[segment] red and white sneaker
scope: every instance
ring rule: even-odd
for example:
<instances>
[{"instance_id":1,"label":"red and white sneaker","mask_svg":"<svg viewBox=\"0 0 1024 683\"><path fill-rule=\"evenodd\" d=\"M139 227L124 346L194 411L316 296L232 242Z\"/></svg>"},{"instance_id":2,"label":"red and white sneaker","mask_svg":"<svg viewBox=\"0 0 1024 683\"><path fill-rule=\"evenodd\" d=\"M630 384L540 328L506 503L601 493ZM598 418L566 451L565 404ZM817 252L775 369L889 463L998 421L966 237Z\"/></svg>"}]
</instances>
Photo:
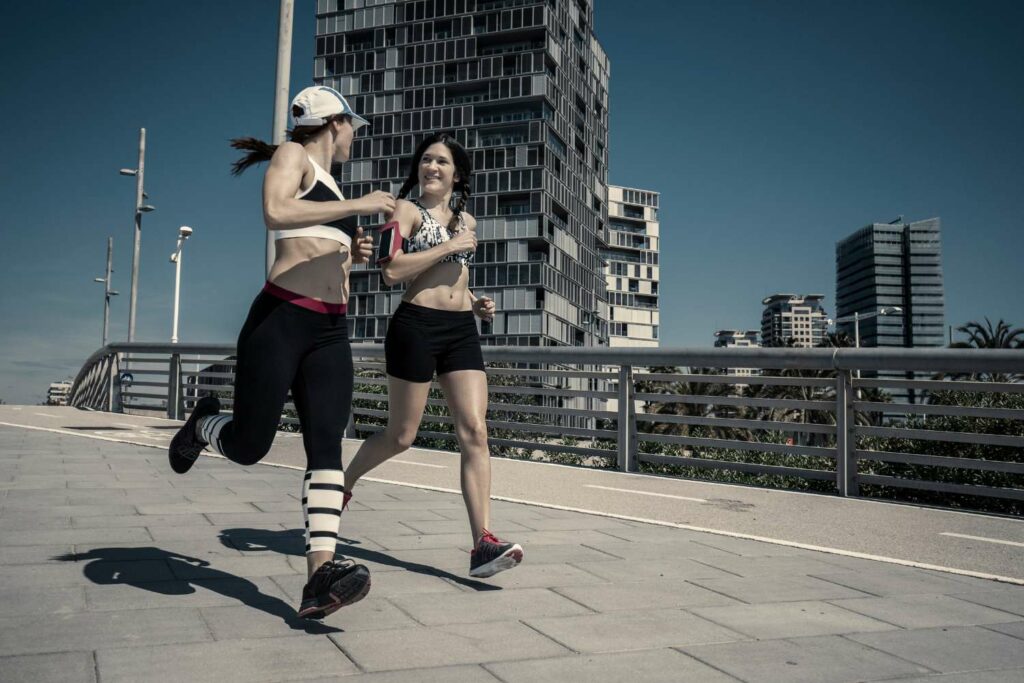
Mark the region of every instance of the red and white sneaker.
<instances>
[{"instance_id":1,"label":"red and white sneaker","mask_svg":"<svg viewBox=\"0 0 1024 683\"><path fill-rule=\"evenodd\" d=\"M513 568L521 562L524 556L523 548L518 544L501 540L485 529L471 554L470 560L470 577L485 578L505 570Z\"/></svg>"}]
</instances>

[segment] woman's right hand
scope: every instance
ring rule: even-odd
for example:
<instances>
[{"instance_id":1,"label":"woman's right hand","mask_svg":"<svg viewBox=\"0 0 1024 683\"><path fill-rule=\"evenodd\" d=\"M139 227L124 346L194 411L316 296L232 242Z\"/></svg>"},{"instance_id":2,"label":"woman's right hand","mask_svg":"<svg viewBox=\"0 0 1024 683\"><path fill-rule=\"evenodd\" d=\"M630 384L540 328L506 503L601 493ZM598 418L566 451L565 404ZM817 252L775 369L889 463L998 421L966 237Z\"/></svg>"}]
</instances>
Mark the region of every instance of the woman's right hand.
<instances>
[{"instance_id":1,"label":"woman's right hand","mask_svg":"<svg viewBox=\"0 0 1024 683\"><path fill-rule=\"evenodd\" d=\"M468 229L463 229L453 235L450 239L445 242L451 253L475 252L477 248L477 238L474 230Z\"/></svg>"},{"instance_id":2,"label":"woman's right hand","mask_svg":"<svg viewBox=\"0 0 1024 683\"><path fill-rule=\"evenodd\" d=\"M397 202L391 193L380 191L375 191L358 199L359 205L359 211L360 215L367 215L384 214L389 218L393 213Z\"/></svg>"}]
</instances>

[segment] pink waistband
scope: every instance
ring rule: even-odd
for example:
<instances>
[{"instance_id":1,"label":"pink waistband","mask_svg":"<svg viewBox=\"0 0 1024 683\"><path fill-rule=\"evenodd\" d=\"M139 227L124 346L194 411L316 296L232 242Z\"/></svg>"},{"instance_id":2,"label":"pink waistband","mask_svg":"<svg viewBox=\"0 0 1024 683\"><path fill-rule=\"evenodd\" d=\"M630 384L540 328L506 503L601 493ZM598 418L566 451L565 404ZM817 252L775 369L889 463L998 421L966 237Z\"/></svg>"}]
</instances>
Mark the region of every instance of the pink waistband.
<instances>
[{"instance_id":1,"label":"pink waistband","mask_svg":"<svg viewBox=\"0 0 1024 683\"><path fill-rule=\"evenodd\" d=\"M347 311L347 303L333 303L325 302L302 295L288 290L267 281L262 291L270 295L306 309L319 313L330 314L345 314Z\"/></svg>"}]
</instances>

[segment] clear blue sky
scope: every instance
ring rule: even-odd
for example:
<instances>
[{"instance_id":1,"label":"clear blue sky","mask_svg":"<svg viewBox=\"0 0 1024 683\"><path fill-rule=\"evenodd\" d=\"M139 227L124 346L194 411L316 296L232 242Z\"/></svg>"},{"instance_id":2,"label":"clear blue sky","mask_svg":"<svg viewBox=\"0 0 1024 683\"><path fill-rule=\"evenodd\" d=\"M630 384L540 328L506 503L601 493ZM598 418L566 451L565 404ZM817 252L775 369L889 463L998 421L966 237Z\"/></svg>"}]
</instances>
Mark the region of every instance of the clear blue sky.
<instances>
[{"instance_id":1,"label":"clear blue sky","mask_svg":"<svg viewBox=\"0 0 1024 683\"><path fill-rule=\"evenodd\" d=\"M1024 28L1024 2L903 2L596 1L596 31L612 63L610 181L662 192L662 346L708 346L716 328L759 326L761 297L775 292L824 293L828 312L834 312L834 243L869 222L942 217L948 322L954 325L985 316L1024 325L1020 278L1024 243L1024 60L1016 47ZM137 339L169 340L174 267L168 262L179 224L196 228L183 262L181 339L232 342L262 278L263 229L259 205L260 171L237 180L228 176L230 136L270 134L277 23L276 0L236 3L184 1L93 2L52 0L46 3L4 3L2 51L4 162L0 167L3 244L0 256L0 400L38 402L49 381L72 375L100 341L103 286L91 282L104 268L106 235L116 239L112 338L126 336L134 182L116 171L135 164L138 127L148 128L146 189L157 210L144 219ZM314 0L297 0L291 91L312 80Z\"/></svg>"}]
</instances>

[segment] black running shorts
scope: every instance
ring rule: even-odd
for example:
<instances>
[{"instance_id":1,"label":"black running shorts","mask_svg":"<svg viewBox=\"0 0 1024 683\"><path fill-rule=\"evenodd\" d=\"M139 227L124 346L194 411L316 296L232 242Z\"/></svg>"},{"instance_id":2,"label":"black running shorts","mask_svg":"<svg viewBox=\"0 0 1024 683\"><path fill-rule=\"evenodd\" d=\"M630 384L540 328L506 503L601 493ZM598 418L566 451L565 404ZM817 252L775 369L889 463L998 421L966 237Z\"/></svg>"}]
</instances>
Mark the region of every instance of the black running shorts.
<instances>
[{"instance_id":1,"label":"black running shorts","mask_svg":"<svg viewBox=\"0 0 1024 683\"><path fill-rule=\"evenodd\" d=\"M403 301L390 319L385 341L386 370L389 375L408 381L421 383L431 381L435 371L439 375L458 370L485 370L479 337L474 315L471 311L445 311L412 304Z\"/></svg>"}]
</instances>

